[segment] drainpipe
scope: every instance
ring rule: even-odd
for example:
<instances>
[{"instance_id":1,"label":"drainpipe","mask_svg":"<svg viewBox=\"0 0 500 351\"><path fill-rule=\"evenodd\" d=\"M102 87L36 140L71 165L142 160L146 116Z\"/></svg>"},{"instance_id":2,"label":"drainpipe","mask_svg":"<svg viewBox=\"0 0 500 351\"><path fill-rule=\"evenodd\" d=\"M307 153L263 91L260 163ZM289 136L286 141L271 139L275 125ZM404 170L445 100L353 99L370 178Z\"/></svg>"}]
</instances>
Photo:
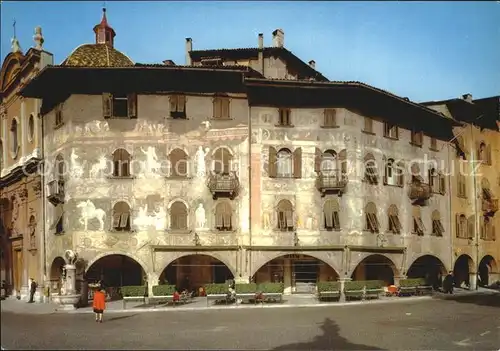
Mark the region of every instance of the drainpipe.
<instances>
[{"instance_id":1,"label":"drainpipe","mask_svg":"<svg viewBox=\"0 0 500 351\"><path fill-rule=\"evenodd\" d=\"M248 198L249 204L249 209L248 216L249 224L248 228L249 232L249 246L252 247L252 204L252 133L251 112L251 108L250 101L248 93L248 88L247 91L247 99L249 108L248 109L248 133L249 137L248 148L248 178L249 200ZM252 250L249 250L250 257L248 265L248 273L250 274L252 271ZM245 251L245 255L247 255L247 251ZM251 274L249 278L251 281Z\"/></svg>"},{"instance_id":2,"label":"drainpipe","mask_svg":"<svg viewBox=\"0 0 500 351\"><path fill-rule=\"evenodd\" d=\"M471 140L471 162L473 169L473 189L474 187L473 196L475 224L474 228L475 232L475 236L476 256L476 264L475 266L476 270L474 279L476 280L475 287L478 291L477 276L479 269L479 229L478 231L479 222L477 213L477 176L475 172L474 158L474 154L475 148L474 150L475 143L473 126L470 122ZM469 274L470 276L470 271Z\"/></svg>"},{"instance_id":3,"label":"drainpipe","mask_svg":"<svg viewBox=\"0 0 500 351\"><path fill-rule=\"evenodd\" d=\"M45 175L45 148L44 146L45 142L44 135L45 137L44 124L44 119L41 115L38 107L38 116L41 121L41 165L38 166L41 170L41 179L42 203L42 209L43 219L42 232L43 258L42 263L43 261L44 286L48 279L47 274L47 260L46 237L46 216L47 218L46 209L46 198Z\"/></svg>"},{"instance_id":4,"label":"drainpipe","mask_svg":"<svg viewBox=\"0 0 500 351\"><path fill-rule=\"evenodd\" d=\"M452 179L451 172L448 172L448 193L450 210L448 214L449 215L449 219L448 223L450 223L450 227L449 231L450 235L450 249L451 253L450 258L450 270L453 270L453 261L454 251L453 240L454 240L452 232L451 225L453 223L454 219L452 213L452 190L451 192ZM447 144L447 149L448 165L451 166L451 153L453 150L452 145L449 141ZM453 173L457 174L456 173L455 167L453 167ZM446 275L448 272L447 270ZM457 233L454 234L457 235ZM456 228L456 223L455 226Z\"/></svg>"}]
</instances>

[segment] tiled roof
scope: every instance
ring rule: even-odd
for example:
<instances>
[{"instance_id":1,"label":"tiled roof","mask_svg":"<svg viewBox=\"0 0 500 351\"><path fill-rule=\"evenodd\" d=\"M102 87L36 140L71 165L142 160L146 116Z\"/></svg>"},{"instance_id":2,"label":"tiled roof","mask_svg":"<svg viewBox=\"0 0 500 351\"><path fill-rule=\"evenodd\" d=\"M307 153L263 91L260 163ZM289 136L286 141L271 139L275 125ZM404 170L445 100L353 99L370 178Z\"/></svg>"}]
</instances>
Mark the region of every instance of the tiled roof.
<instances>
[{"instance_id":1,"label":"tiled roof","mask_svg":"<svg viewBox=\"0 0 500 351\"><path fill-rule=\"evenodd\" d=\"M119 51L105 44L85 44L78 47L62 62L61 66L95 67L124 67L133 66L134 64L131 59Z\"/></svg>"},{"instance_id":2,"label":"tiled roof","mask_svg":"<svg viewBox=\"0 0 500 351\"><path fill-rule=\"evenodd\" d=\"M241 71L246 72L248 76L251 76L257 78L263 78L262 74L252 68L248 66L242 65L212 65L208 66L190 65L176 65L154 64L148 64L136 63L133 67L144 68L163 68L171 70L182 69L193 69L203 71L223 70L236 71Z\"/></svg>"}]
</instances>

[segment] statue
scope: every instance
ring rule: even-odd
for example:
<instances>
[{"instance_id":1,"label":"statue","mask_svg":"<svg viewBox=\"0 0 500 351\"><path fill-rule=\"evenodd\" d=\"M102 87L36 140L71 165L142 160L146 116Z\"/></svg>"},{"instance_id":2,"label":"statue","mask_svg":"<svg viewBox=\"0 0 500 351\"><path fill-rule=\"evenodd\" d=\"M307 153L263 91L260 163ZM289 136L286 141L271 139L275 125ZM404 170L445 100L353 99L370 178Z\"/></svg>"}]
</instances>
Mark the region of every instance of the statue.
<instances>
[{"instance_id":1,"label":"statue","mask_svg":"<svg viewBox=\"0 0 500 351\"><path fill-rule=\"evenodd\" d=\"M96 208L94 204L89 200L78 203L77 208L81 208L81 216L79 220L80 224L84 224L84 230L87 231L88 229L88 220L94 218L98 220L100 224L100 231L104 231L104 221L106 214L104 210Z\"/></svg>"},{"instance_id":2,"label":"statue","mask_svg":"<svg viewBox=\"0 0 500 351\"><path fill-rule=\"evenodd\" d=\"M263 212L263 228L267 230L268 229L272 226L271 225L270 214L268 210L267 210Z\"/></svg>"},{"instance_id":3,"label":"statue","mask_svg":"<svg viewBox=\"0 0 500 351\"><path fill-rule=\"evenodd\" d=\"M21 53L22 51L20 44L17 38L16 39L15 37L11 39L11 44L12 52L15 53Z\"/></svg>"},{"instance_id":4,"label":"statue","mask_svg":"<svg viewBox=\"0 0 500 351\"><path fill-rule=\"evenodd\" d=\"M139 210L137 216L133 221L136 226L143 228L149 226L152 218L148 217L148 206L146 203L143 207L139 207Z\"/></svg>"},{"instance_id":5,"label":"statue","mask_svg":"<svg viewBox=\"0 0 500 351\"><path fill-rule=\"evenodd\" d=\"M75 177L81 177L83 174L83 170L82 168L77 161L79 157L76 153L74 148L73 147L71 154L70 160L71 166L72 175Z\"/></svg>"},{"instance_id":6,"label":"statue","mask_svg":"<svg viewBox=\"0 0 500 351\"><path fill-rule=\"evenodd\" d=\"M32 249L36 249L36 221L35 223L31 223L29 224L30 234L30 248Z\"/></svg>"},{"instance_id":7,"label":"statue","mask_svg":"<svg viewBox=\"0 0 500 351\"><path fill-rule=\"evenodd\" d=\"M201 122L202 126L203 124L205 128L205 130L209 130L211 126L211 122L208 120Z\"/></svg>"},{"instance_id":8,"label":"statue","mask_svg":"<svg viewBox=\"0 0 500 351\"><path fill-rule=\"evenodd\" d=\"M204 152L202 146L199 146L195 156L196 156L197 166L197 175L198 177L202 177L206 175L206 171L205 156L208 154L209 148L206 148Z\"/></svg>"},{"instance_id":9,"label":"statue","mask_svg":"<svg viewBox=\"0 0 500 351\"><path fill-rule=\"evenodd\" d=\"M66 250L64 255L65 261L66 259L67 264L71 265L75 265L78 259L78 254L75 252L71 250Z\"/></svg>"},{"instance_id":10,"label":"statue","mask_svg":"<svg viewBox=\"0 0 500 351\"><path fill-rule=\"evenodd\" d=\"M162 205L157 212L156 210L155 212L155 224L156 230L161 230L165 229L165 222L167 215L165 210Z\"/></svg>"},{"instance_id":11,"label":"statue","mask_svg":"<svg viewBox=\"0 0 500 351\"><path fill-rule=\"evenodd\" d=\"M102 157L101 155L97 164L92 165L90 172L90 178L94 178L108 167L107 166L106 158L103 154Z\"/></svg>"},{"instance_id":12,"label":"statue","mask_svg":"<svg viewBox=\"0 0 500 351\"><path fill-rule=\"evenodd\" d=\"M42 33L42 29L40 26L36 26L38 27L35 27L35 34L33 37L33 39L36 45L35 44L35 49L39 50L43 50L44 37L43 37Z\"/></svg>"},{"instance_id":13,"label":"statue","mask_svg":"<svg viewBox=\"0 0 500 351\"><path fill-rule=\"evenodd\" d=\"M205 210L202 203L200 203L197 208L195 212L196 223L196 227L197 229L201 229L205 228L206 221Z\"/></svg>"},{"instance_id":14,"label":"statue","mask_svg":"<svg viewBox=\"0 0 500 351\"><path fill-rule=\"evenodd\" d=\"M158 162L158 158L156 154L155 148L152 146L148 146L147 151L145 150L141 147L141 150L146 157L147 157L146 162L146 172L147 174L151 174L156 171L158 171L160 167L160 163Z\"/></svg>"}]
</instances>

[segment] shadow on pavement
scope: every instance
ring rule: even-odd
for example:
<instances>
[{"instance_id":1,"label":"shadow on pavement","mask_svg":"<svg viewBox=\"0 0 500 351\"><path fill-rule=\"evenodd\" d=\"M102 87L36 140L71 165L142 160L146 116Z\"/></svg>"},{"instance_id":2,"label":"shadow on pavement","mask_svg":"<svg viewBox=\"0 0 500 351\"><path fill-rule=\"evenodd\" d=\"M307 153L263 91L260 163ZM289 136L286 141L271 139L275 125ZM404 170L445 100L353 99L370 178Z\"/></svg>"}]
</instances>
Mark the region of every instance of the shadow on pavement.
<instances>
[{"instance_id":1,"label":"shadow on pavement","mask_svg":"<svg viewBox=\"0 0 500 351\"><path fill-rule=\"evenodd\" d=\"M443 300L452 301L460 303L465 303L474 304L482 306L495 307L500 308L500 294L494 294L472 295L435 295L434 298Z\"/></svg>"},{"instance_id":2,"label":"shadow on pavement","mask_svg":"<svg viewBox=\"0 0 500 351\"><path fill-rule=\"evenodd\" d=\"M108 321L115 321L117 320L129 318L137 315L137 313L135 314L122 316L110 318L106 320Z\"/></svg>"},{"instance_id":3,"label":"shadow on pavement","mask_svg":"<svg viewBox=\"0 0 500 351\"><path fill-rule=\"evenodd\" d=\"M351 343L346 339L339 335L340 329L336 323L327 317L320 327L323 332L322 336L316 336L311 342L297 343L284 345L271 349L274 350L384 350L377 347L358 344Z\"/></svg>"}]
</instances>

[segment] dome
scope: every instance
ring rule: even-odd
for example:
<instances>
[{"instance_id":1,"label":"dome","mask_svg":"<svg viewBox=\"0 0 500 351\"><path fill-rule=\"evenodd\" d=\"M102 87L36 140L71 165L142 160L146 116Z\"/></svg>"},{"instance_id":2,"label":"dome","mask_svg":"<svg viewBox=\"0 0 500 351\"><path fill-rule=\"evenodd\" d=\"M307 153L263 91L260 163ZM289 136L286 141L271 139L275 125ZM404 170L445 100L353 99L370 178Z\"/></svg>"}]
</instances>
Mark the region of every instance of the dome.
<instances>
[{"instance_id":1,"label":"dome","mask_svg":"<svg viewBox=\"0 0 500 351\"><path fill-rule=\"evenodd\" d=\"M121 52L106 44L85 44L78 47L62 62L62 66L93 67L124 67L133 66L134 64L131 59Z\"/></svg>"}]
</instances>

